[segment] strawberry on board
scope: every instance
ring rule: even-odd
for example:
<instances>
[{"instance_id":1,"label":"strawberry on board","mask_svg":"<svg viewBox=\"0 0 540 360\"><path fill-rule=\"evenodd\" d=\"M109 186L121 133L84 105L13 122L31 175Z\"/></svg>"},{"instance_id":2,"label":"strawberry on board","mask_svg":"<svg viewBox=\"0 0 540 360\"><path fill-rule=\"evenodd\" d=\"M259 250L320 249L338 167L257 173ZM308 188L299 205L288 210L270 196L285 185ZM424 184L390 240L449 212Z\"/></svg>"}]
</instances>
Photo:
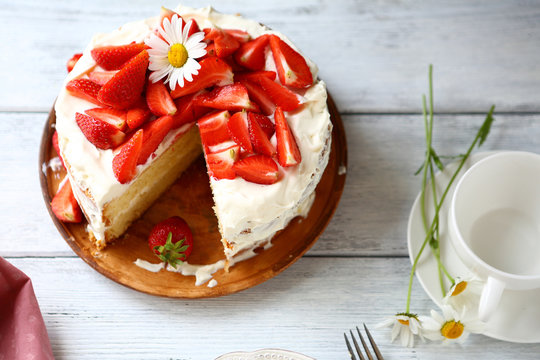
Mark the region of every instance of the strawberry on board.
<instances>
[{"instance_id":1,"label":"strawberry on board","mask_svg":"<svg viewBox=\"0 0 540 360\"><path fill-rule=\"evenodd\" d=\"M124 141L125 134L116 127L105 121L83 114L77 112L75 116L76 122L88 141L100 149L109 149L114 148Z\"/></svg>"},{"instance_id":2,"label":"strawberry on board","mask_svg":"<svg viewBox=\"0 0 540 360\"><path fill-rule=\"evenodd\" d=\"M240 148L237 144L227 148L211 154L206 154L206 160L208 168L208 175L217 179L232 179L236 178L236 174L233 168L234 163L237 161L240 153Z\"/></svg>"},{"instance_id":3,"label":"strawberry on board","mask_svg":"<svg viewBox=\"0 0 540 360\"><path fill-rule=\"evenodd\" d=\"M98 94L98 100L104 104L108 105L114 108L123 109L128 108L136 102L140 97L144 87L146 78L146 71L148 67L149 59L148 51L144 50L130 60L102 87Z\"/></svg>"},{"instance_id":4,"label":"strawberry on board","mask_svg":"<svg viewBox=\"0 0 540 360\"><path fill-rule=\"evenodd\" d=\"M184 96L179 98L174 101L177 108L177 113L173 117L174 123L172 128L177 128L185 124L190 123L195 121L209 112L213 110L206 107L195 105L193 100L197 96L207 91L203 90L196 93Z\"/></svg>"},{"instance_id":5,"label":"strawberry on board","mask_svg":"<svg viewBox=\"0 0 540 360\"><path fill-rule=\"evenodd\" d=\"M248 92L245 86L239 83L232 84L214 88L211 92L199 95L194 100L195 105L208 107L223 110L239 111L243 109L251 111L259 111L258 106L254 103L250 101Z\"/></svg>"},{"instance_id":6,"label":"strawberry on board","mask_svg":"<svg viewBox=\"0 0 540 360\"><path fill-rule=\"evenodd\" d=\"M232 139L247 152L252 153L253 149L250 138L248 127L248 114L245 110L234 114L229 118L227 125L229 133Z\"/></svg>"},{"instance_id":7,"label":"strawberry on board","mask_svg":"<svg viewBox=\"0 0 540 360\"><path fill-rule=\"evenodd\" d=\"M193 82L185 82L183 87L178 86L171 92L171 96L175 99L182 96L190 94L214 85L221 86L227 85L233 83L233 73L231 67L223 60L216 57L209 57L200 61L199 63L201 67L198 74L193 76Z\"/></svg>"},{"instance_id":8,"label":"strawberry on board","mask_svg":"<svg viewBox=\"0 0 540 360\"><path fill-rule=\"evenodd\" d=\"M167 115L168 116L163 116L153 121L146 124L143 128L143 137L142 146L138 160L136 164L145 164L148 159L156 150L173 126L173 121L172 117Z\"/></svg>"},{"instance_id":9,"label":"strawberry on board","mask_svg":"<svg viewBox=\"0 0 540 360\"><path fill-rule=\"evenodd\" d=\"M240 46L238 50L234 54L234 58L237 63L249 69L254 70L260 70L264 68L266 60L265 55L265 50L268 44L269 40L269 35L262 35L255 39L245 43Z\"/></svg>"},{"instance_id":10,"label":"strawberry on board","mask_svg":"<svg viewBox=\"0 0 540 360\"><path fill-rule=\"evenodd\" d=\"M160 80L154 83L148 79L146 90L146 99L148 107L153 114L157 116L174 115L177 111L176 105L171 97L168 89L165 85L162 80Z\"/></svg>"},{"instance_id":11,"label":"strawberry on board","mask_svg":"<svg viewBox=\"0 0 540 360\"><path fill-rule=\"evenodd\" d=\"M191 230L185 220L177 216L175 216L160 222L153 227L149 235L148 244L151 250L159 259L175 268L189 257L193 249L193 236Z\"/></svg>"},{"instance_id":12,"label":"strawberry on board","mask_svg":"<svg viewBox=\"0 0 540 360\"><path fill-rule=\"evenodd\" d=\"M127 111L117 109L105 108L92 108L94 109L89 109L85 111L86 114L96 119L106 122L121 131L124 131L126 127L126 121Z\"/></svg>"},{"instance_id":13,"label":"strawberry on board","mask_svg":"<svg viewBox=\"0 0 540 360\"><path fill-rule=\"evenodd\" d=\"M271 143L265 132L261 127L256 119L252 117L248 116L248 126L250 138L253 148L254 152L272 157L277 153L274 147Z\"/></svg>"},{"instance_id":14,"label":"strawberry on board","mask_svg":"<svg viewBox=\"0 0 540 360\"><path fill-rule=\"evenodd\" d=\"M293 166L298 164L302 161L301 153L299 149L295 138L289 126L282 109L277 107L274 115L276 132L278 161L281 166L286 167Z\"/></svg>"},{"instance_id":15,"label":"strawberry on board","mask_svg":"<svg viewBox=\"0 0 540 360\"><path fill-rule=\"evenodd\" d=\"M137 170L137 162L141 151L143 139L143 130L141 129L132 135L130 139L118 148L115 157L113 158L112 165L113 171L116 178L121 184L127 183L135 177Z\"/></svg>"},{"instance_id":16,"label":"strawberry on board","mask_svg":"<svg viewBox=\"0 0 540 360\"><path fill-rule=\"evenodd\" d=\"M237 161L233 166L233 168L237 175L241 177L247 181L259 184L265 184L267 185L276 183L280 178L278 166L271 157L264 155L253 155Z\"/></svg>"},{"instance_id":17,"label":"strawberry on board","mask_svg":"<svg viewBox=\"0 0 540 360\"><path fill-rule=\"evenodd\" d=\"M117 72L116 70L111 70L113 71L94 71L88 74L89 79L100 85L103 85L107 83Z\"/></svg>"},{"instance_id":18,"label":"strawberry on board","mask_svg":"<svg viewBox=\"0 0 540 360\"><path fill-rule=\"evenodd\" d=\"M78 223L82 221L82 212L77 202L73 193L71 185L69 179L65 178L65 179L56 193L51 202L51 209L55 215L60 221L74 223Z\"/></svg>"},{"instance_id":19,"label":"strawberry on board","mask_svg":"<svg viewBox=\"0 0 540 360\"><path fill-rule=\"evenodd\" d=\"M258 113L254 113L250 112L248 116L252 121L256 121L267 136L269 140L271 138L275 131L275 127L271 120L268 117Z\"/></svg>"},{"instance_id":20,"label":"strawberry on board","mask_svg":"<svg viewBox=\"0 0 540 360\"><path fill-rule=\"evenodd\" d=\"M98 98L98 94L102 86L88 79L75 79L68 82L66 86L67 91L72 95L83 99L98 105L102 105Z\"/></svg>"},{"instance_id":21,"label":"strawberry on board","mask_svg":"<svg viewBox=\"0 0 540 360\"><path fill-rule=\"evenodd\" d=\"M211 113L199 119L197 122L202 143L206 148L231 140L229 134L227 124L231 114L225 109L224 111L216 112Z\"/></svg>"},{"instance_id":22,"label":"strawberry on board","mask_svg":"<svg viewBox=\"0 0 540 360\"><path fill-rule=\"evenodd\" d=\"M57 154L61 161L63 167L65 168L65 164L62 157L59 146L58 138L58 134L57 131L55 131L52 137L52 144Z\"/></svg>"},{"instance_id":23,"label":"strawberry on board","mask_svg":"<svg viewBox=\"0 0 540 360\"><path fill-rule=\"evenodd\" d=\"M82 55L82 53L76 53L69 59L66 65L67 71L68 73L71 72L74 67Z\"/></svg>"},{"instance_id":24,"label":"strawberry on board","mask_svg":"<svg viewBox=\"0 0 540 360\"><path fill-rule=\"evenodd\" d=\"M285 111L291 111L297 109L301 104L299 99L297 95L293 92L278 83L267 78L267 77L262 76L258 78L258 83L266 93L275 105L280 106Z\"/></svg>"},{"instance_id":25,"label":"strawberry on board","mask_svg":"<svg viewBox=\"0 0 540 360\"><path fill-rule=\"evenodd\" d=\"M131 59L145 49L145 43L131 43L131 44L115 46L107 46L97 47L91 50L91 55L98 65L105 70L117 70L121 68Z\"/></svg>"},{"instance_id":26,"label":"strawberry on board","mask_svg":"<svg viewBox=\"0 0 540 360\"><path fill-rule=\"evenodd\" d=\"M266 115L270 115L274 113L276 106L265 90L260 86L256 83L248 80L240 80L239 82L245 86L248 92L250 99L254 101L259 107L262 114Z\"/></svg>"},{"instance_id":27,"label":"strawberry on board","mask_svg":"<svg viewBox=\"0 0 540 360\"><path fill-rule=\"evenodd\" d=\"M313 79L311 71L303 56L296 51L285 42L275 35L270 35L270 45L280 81L284 85L296 88L307 88L313 84Z\"/></svg>"}]
</instances>

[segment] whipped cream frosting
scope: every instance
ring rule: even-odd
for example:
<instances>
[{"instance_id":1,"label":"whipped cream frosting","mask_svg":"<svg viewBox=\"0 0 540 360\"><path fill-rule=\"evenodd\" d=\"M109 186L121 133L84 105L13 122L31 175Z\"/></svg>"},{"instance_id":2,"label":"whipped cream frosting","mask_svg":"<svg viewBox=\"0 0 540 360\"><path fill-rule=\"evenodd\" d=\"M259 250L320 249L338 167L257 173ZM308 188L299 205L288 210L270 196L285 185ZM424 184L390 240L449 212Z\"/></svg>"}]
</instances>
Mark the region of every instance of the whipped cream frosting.
<instances>
[{"instance_id":1,"label":"whipped cream frosting","mask_svg":"<svg viewBox=\"0 0 540 360\"><path fill-rule=\"evenodd\" d=\"M280 169L284 177L274 185L261 185L248 182L239 177L233 180L211 180L215 204L214 210L219 220L222 235L234 248L225 250L228 260L237 253L265 243L278 231L284 228L292 218L301 215L306 216L312 203L314 190L328 162L332 126L326 102L327 93L324 82L317 80L313 86L301 94L304 105L297 111L284 113L295 136L302 156L302 161L298 166ZM81 77L94 69L96 65L90 54L91 49L97 46L126 44L133 41L142 42L157 24L159 17L153 17L145 20L129 23L110 33L95 35L74 68L65 81L55 106L60 150L69 163L69 175L72 182L75 195L89 218L89 226L97 240L103 239L105 227L101 220L101 210L105 204L124 193L130 184L121 184L116 180L112 168L113 150L100 150L89 142L76 124L75 113L97 106L71 95L65 90L65 86L70 80ZM216 27L246 30L253 38L266 34L275 34L297 49L283 34L271 30L255 21L236 15L221 14L210 7L199 9L180 6L175 10L186 19L195 19L201 28ZM157 157L167 149L177 135L188 129L180 128L168 134L156 152ZM315 80L318 72L316 65L306 58ZM267 69L275 69L271 53L267 53ZM150 162L138 166L138 173L142 172ZM90 193L92 200L84 195ZM275 135L271 141L276 144Z\"/></svg>"}]
</instances>

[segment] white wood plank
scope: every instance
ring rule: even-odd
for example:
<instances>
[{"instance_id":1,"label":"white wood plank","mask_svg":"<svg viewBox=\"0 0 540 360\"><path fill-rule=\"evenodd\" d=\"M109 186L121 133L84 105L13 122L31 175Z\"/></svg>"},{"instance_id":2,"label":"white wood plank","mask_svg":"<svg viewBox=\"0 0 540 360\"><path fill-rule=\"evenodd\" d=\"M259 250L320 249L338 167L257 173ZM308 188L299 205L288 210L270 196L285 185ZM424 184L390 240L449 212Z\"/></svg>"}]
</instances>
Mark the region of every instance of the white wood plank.
<instances>
[{"instance_id":1,"label":"white wood plank","mask_svg":"<svg viewBox=\"0 0 540 360\"><path fill-rule=\"evenodd\" d=\"M95 359L101 357L112 359L212 359L223 353L240 350L249 351L269 347L290 349L321 359L346 359L347 354L343 339L343 332L364 322L371 328L374 336L387 359L451 359L467 357L473 359L536 359L540 350L540 344L524 345L501 342L479 335L472 335L463 347L443 347L434 343L420 344L413 350L389 342L389 330L378 330L373 327L385 317L404 309L408 273L410 267L408 259L364 259L304 258L280 275L252 289L223 298L187 301L153 297L133 291L104 278L78 259L58 259L7 259L31 277L47 327L56 359ZM416 284L413 291L412 310L426 314L434 305Z\"/></svg>"},{"instance_id":2,"label":"white wood plank","mask_svg":"<svg viewBox=\"0 0 540 360\"><path fill-rule=\"evenodd\" d=\"M491 0L473 1L410 1L301 0L292 2L287 0L269 1L227 0L214 4L219 10L229 13L240 12L287 34L320 68L320 76L326 81L341 110L345 112L401 112L420 111L420 94L426 91L427 65L432 62L435 66L436 103L439 110L447 112L484 111L494 102L504 111L539 111L538 95L540 91L540 50L536 42L540 35L540 7L539 2ZM6 56L0 57L0 77L3 81L0 95L0 110L49 110L65 75L65 63L72 54L84 48L93 33L110 31L123 23L151 16L159 11L158 3L141 0L45 2L34 0L9 1L0 0L0 17L2 40ZM191 6L205 6L207 1L190 1ZM173 8L178 1L168 0L162 3Z\"/></svg>"},{"instance_id":3,"label":"white wood plank","mask_svg":"<svg viewBox=\"0 0 540 360\"><path fill-rule=\"evenodd\" d=\"M349 161L345 191L334 218L322 236L307 254L312 255L377 255L406 256L406 226L410 208L420 188L420 178L413 175L423 159L424 143L423 119L419 116L364 115L360 116L344 116L348 141ZM3 170L0 174L0 223L6 225L0 236L0 256L69 256L73 254L57 232L45 208L39 185L38 151L42 128L47 116L43 113L0 113L0 151L3 155ZM480 150L522 150L540 152L540 124L538 115L497 115L489 139ZM470 143L484 116L478 115L446 116L436 116L435 131L435 148L441 156L462 153ZM20 240L24 240L26 245L22 246Z\"/></svg>"}]
</instances>

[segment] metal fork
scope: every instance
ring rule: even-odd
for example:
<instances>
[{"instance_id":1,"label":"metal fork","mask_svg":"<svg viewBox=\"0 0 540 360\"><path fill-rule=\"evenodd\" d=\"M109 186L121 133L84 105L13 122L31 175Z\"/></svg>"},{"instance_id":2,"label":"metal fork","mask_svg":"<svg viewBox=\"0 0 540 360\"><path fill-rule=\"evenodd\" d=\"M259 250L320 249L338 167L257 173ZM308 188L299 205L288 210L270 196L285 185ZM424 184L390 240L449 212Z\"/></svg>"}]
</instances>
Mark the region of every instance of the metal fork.
<instances>
[{"instance_id":1,"label":"metal fork","mask_svg":"<svg viewBox=\"0 0 540 360\"><path fill-rule=\"evenodd\" d=\"M362 354L362 352L354 335L352 330L350 330L350 335L354 344L355 349L358 356L358 359L357 358L354 353L346 333L344 333L345 342L349 352L351 360L366 360L366 359ZM384 359L371 335L365 324L363 324L365 331L373 349L375 353L377 360L384 360ZM359 338L362 344L368 360L375 360L371 353L358 327L356 329Z\"/></svg>"}]
</instances>

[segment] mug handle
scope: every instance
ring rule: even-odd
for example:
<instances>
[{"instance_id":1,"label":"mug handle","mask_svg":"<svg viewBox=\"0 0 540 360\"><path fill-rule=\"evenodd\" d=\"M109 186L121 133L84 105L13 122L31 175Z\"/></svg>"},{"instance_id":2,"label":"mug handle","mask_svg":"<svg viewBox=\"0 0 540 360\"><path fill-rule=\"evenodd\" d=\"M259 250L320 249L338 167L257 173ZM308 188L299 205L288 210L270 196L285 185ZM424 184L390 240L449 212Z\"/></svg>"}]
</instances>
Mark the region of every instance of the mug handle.
<instances>
[{"instance_id":1,"label":"mug handle","mask_svg":"<svg viewBox=\"0 0 540 360\"><path fill-rule=\"evenodd\" d=\"M498 306L503 292L505 288L505 283L493 277L488 277L487 281L483 289L480 299L478 312L480 320L485 322L488 321Z\"/></svg>"}]
</instances>

